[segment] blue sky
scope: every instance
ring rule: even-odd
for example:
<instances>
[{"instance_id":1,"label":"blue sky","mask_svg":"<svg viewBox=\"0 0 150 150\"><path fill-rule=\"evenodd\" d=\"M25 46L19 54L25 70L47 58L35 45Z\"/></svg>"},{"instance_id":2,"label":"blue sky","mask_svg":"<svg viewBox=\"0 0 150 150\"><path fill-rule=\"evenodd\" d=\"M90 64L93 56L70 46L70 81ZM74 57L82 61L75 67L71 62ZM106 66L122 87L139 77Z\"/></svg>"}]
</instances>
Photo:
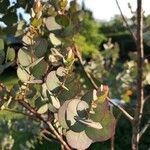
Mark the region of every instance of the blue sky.
<instances>
[{"instance_id":1,"label":"blue sky","mask_svg":"<svg viewBox=\"0 0 150 150\"><path fill-rule=\"evenodd\" d=\"M92 11L94 16L96 19L105 20L109 20L116 14L120 14L120 13L116 5L116 4L115 0L84 0L86 7ZM130 11L128 7L128 3L129 1L132 7L134 11L135 9L136 11L136 4L137 0L118 0L119 3L125 16L130 17L131 15ZM145 15L150 14L150 0L143 0L143 7L145 11ZM82 0L78 0L78 1L80 4Z\"/></svg>"}]
</instances>

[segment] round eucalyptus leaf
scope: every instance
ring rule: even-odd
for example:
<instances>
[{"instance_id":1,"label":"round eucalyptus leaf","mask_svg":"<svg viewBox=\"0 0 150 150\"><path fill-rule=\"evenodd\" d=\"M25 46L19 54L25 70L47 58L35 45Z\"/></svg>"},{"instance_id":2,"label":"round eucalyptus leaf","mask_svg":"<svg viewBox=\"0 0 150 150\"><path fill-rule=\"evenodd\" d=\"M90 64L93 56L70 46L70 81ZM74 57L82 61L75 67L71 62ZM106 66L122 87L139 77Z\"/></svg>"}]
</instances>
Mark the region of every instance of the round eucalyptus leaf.
<instances>
[{"instance_id":1,"label":"round eucalyptus leaf","mask_svg":"<svg viewBox=\"0 0 150 150\"><path fill-rule=\"evenodd\" d=\"M71 37L74 35L75 31L74 26L72 25L70 25L64 28L62 33L64 37L65 35L66 38Z\"/></svg>"},{"instance_id":2,"label":"round eucalyptus leaf","mask_svg":"<svg viewBox=\"0 0 150 150\"><path fill-rule=\"evenodd\" d=\"M52 17L48 17L46 20L46 26L49 31L51 31L61 29L61 26L60 25L56 23L55 18L51 16Z\"/></svg>"},{"instance_id":3,"label":"round eucalyptus leaf","mask_svg":"<svg viewBox=\"0 0 150 150\"><path fill-rule=\"evenodd\" d=\"M71 100L67 100L69 101L65 101L63 105L59 108L58 113L58 120L61 126L66 129L70 129L69 128L66 121L66 113L67 107L69 103Z\"/></svg>"},{"instance_id":4,"label":"round eucalyptus leaf","mask_svg":"<svg viewBox=\"0 0 150 150\"><path fill-rule=\"evenodd\" d=\"M27 71L19 67L18 66L17 72L18 78L22 81L24 82L29 80L30 78L31 80L31 76L27 73Z\"/></svg>"},{"instance_id":5,"label":"round eucalyptus leaf","mask_svg":"<svg viewBox=\"0 0 150 150\"><path fill-rule=\"evenodd\" d=\"M44 75L46 72L48 68L48 64L43 60L41 61L37 64L31 69L32 74L34 77L40 79L43 75L44 77Z\"/></svg>"},{"instance_id":6,"label":"round eucalyptus leaf","mask_svg":"<svg viewBox=\"0 0 150 150\"><path fill-rule=\"evenodd\" d=\"M96 117L91 117L93 121L98 121L102 126L102 129L97 129L90 127L87 126L86 130L85 128L85 131L88 137L94 141L94 142L99 141L105 141L109 139L113 136L114 136L115 132L115 126L116 122L114 117L113 114L112 115L110 111L106 111L108 112L103 114L105 115L98 114L94 114L99 116L99 121L98 119L95 120L95 118ZM101 113L103 113L102 111ZM98 118L97 116L96 119L97 118Z\"/></svg>"},{"instance_id":7,"label":"round eucalyptus leaf","mask_svg":"<svg viewBox=\"0 0 150 150\"><path fill-rule=\"evenodd\" d=\"M57 113L58 110L50 103L49 104L49 111L54 112L52 113Z\"/></svg>"},{"instance_id":8,"label":"round eucalyptus leaf","mask_svg":"<svg viewBox=\"0 0 150 150\"><path fill-rule=\"evenodd\" d=\"M0 39L0 51L3 50L4 50L4 40L2 39Z\"/></svg>"},{"instance_id":9,"label":"round eucalyptus leaf","mask_svg":"<svg viewBox=\"0 0 150 150\"><path fill-rule=\"evenodd\" d=\"M90 119L84 119L86 118L82 119L84 118L78 118L80 117L76 118L76 120L83 124L84 124L89 127L96 129L102 129L102 125L98 122L94 122L94 121Z\"/></svg>"},{"instance_id":10,"label":"round eucalyptus leaf","mask_svg":"<svg viewBox=\"0 0 150 150\"><path fill-rule=\"evenodd\" d=\"M35 87L32 86L28 88L26 94L26 98L29 99L33 98L36 94L37 91Z\"/></svg>"},{"instance_id":11,"label":"round eucalyptus leaf","mask_svg":"<svg viewBox=\"0 0 150 150\"><path fill-rule=\"evenodd\" d=\"M42 114L46 113L48 111L49 107L49 105L48 104L44 104L44 105L40 107L37 111L37 113Z\"/></svg>"},{"instance_id":12,"label":"round eucalyptus leaf","mask_svg":"<svg viewBox=\"0 0 150 150\"><path fill-rule=\"evenodd\" d=\"M61 108L60 107L60 102L58 98L54 96L50 96L51 101L53 106L57 109Z\"/></svg>"},{"instance_id":13,"label":"round eucalyptus leaf","mask_svg":"<svg viewBox=\"0 0 150 150\"><path fill-rule=\"evenodd\" d=\"M58 97L61 101L59 102L63 102L62 103L67 100L73 99L75 97L80 93L81 89L79 80L78 80L76 75L72 74L66 78L65 87L67 87L68 90L62 89L58 96Z\"/></svg>"},{"instance_id":14,"label":"round eucalyptus leaf","mask_svg":"<svg viewBox=\"0 0 150 150\"><path fill-rule=\"evenodd\" d=\"M91 145L93 141L86 135L85 131L80 132L76 132L69 130L68 132L67 130L66 137L67 141L70 146L75 149L81 150L85 150L86 149Z\"/></svg>"},{"instance_id":15,"label":"round eucalyptus leaf","mask_svg":"<svg viewBox=\"0 0 150 150\"><path fill-rule=\"evenodd\" d=\"M46 40L47 39L45 39L38 37L35 41L35 46L34 44L35 48L35 54L38 58L44 56L47 50L48 44Z\"/></svg>"},{"instance_id":16,"label":"round eucalyptus leaf","mask_svg":"<svg viewBox=\"0 0 150 150\"><path fill-rule=\"evenodd\" d=\"M20 49L18 52L18 57L19 63L23 66L29 66L32 62L32 58L31 53L24 50L25 49Z\"/></svg>"},{"instance_id":17,"label":"round eucalyptus leaf","mask_svg":"<svg viewBox=\"0 0 150 150\"><path fill-rule=\"evenodd\" d=\"M72 99L67 106L66 114L66 118L67 124L71 130L75 131L76 132L80 132L84 130L85 126L85 125L77 121L76 118L78 117L77 108L76 110L78 103L82 100L76 99Z\"/></svg>"},{"instance_id":18,"label":"round eucalyptus leaf","mask_svg":"<svg viewBox=\"0 0 150 150\"><path fill-rule=\"evenodd\" d=\"M16 55L15 50L12 48L8 47L6 57L7 61L13 61L15 59Z\"/></svg>"},{"instance_id":19,"label":"round eucalyptus leaf","mask_svg":"<svg viewBox=\"0 0 150 150\"><path fill-rule=\"evenodd\" d=\"M63 77L66 76L67 70L63 67L59 67L56 72L56 73L59 77Z\"/></svg>"},{"instance_id":20,"label":"round eucalyptus leaf","mask_svg":"<svg viewBox=\"0 0 150 150\"><path fill-rule=\"evenodd\" d=\"M61 45L61 41L56 37L54 33L50 33L49 36L51 42L54 46L58 46Z\"/></svg>"},{"instance_id":21,"label":"round eucalyptus leaf","mask_svg":"<svg viewBox=\"0 0 150 150\"><path fill-rule=\"evenodd\" d=\"M27 45L32 45L32 41L30 37L30 33L28 32L24 37L23 35L22 41Z\"/></svg>"},{"instance_id":22,"label":"round eucalyptus leaf","mask_svg":"<svg viewBox=\"0 0 150 150\"><path fill-rule=\"evenodd\" d=\"M46 83L48 90L52 91L59 87L60 86L60 82L56 75L56 72L55 71L51 71L48 75L46 79Z\"/></svg>"},{"instance_id":23,"label":"round eucalyptus leaf","mask_svg":"<svg viewBox=\"0 0 150 150\"><path fill-rule=\"evenodd\" d=\"M0 65L0 74L2 74L4 70L4 66L2 65Z\"/></svg>"},{"instance_id":24,"label":"round eucalyptus leaf","mask_svg":"<svg viewBox=\"0 0 150 150\"><path fill-rule=\"evenodd\" d=\"M48 89L47 88L46 83L43 83L41 89L42 96L46 98L47 96L48 98L47 93Z\"/></svg>"},{"instance_id":25,"label":"round eucalyptus leaf","mask_svg":"<svg viewBox=\"0 0 150 150\"><path fill-rule=\"evenodd\" d=\"M36 19L38 18L34 18L31 23L33 27L37 28L37 27L42 25L42 18Z\"/></svg>"},{"instance_id":26,"label":"round eucalyptus leaf","mask_svg":"<svg viewBox=\"0 0 150 150\"><path fill-rule=\"evenodd\" d=\"M42 97L37 97L35 100L35 107L38 108L38 109L46 103L47 102L43 101Z\"/></svg>"},{"instance_id":27,"label":"round eucalyptus leaf","mask_svg":"<svg viewBox=\"0 0 150 150\"><path fill-rule=\"evenodd\" d=\"M55 16L57 14L54 7L52 5L50 6L49 7L47 12L49 16Z\"/></svg>"},{"instance_id":28,"label":"round eucalyptus leaf","mask_svg":"<svg viewBox=\"0 0 150 150\"><path fill-rule=\"evenodd\" d=\"M57 15L55 18L56 22L60 25L64 27L65 27L69 26L70 22L70 20L68 16L64 15Z\"/></svg>"},{"instance_id":29,"label":"round eucalyptus leaf","mask_svg":"<svg viewBox=\"0 0 150 150\"><path fill-rule=\"evenodd\" d=\"M90 110L90 106L88 105L89 104L84 101L80 101L77 106L77 112L79 116L79 117L83 118L87 118Z\"/></svg>"}]
</instances>

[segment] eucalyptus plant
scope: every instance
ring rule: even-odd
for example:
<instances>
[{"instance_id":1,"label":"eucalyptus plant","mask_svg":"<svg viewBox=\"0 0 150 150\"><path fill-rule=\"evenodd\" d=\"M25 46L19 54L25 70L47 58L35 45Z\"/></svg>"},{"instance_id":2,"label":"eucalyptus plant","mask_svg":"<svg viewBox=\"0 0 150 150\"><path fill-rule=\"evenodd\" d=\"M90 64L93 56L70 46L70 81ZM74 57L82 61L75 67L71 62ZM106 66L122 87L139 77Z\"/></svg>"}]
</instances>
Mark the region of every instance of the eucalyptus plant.
<instances>
[{"instance_id":1,"label":"eucalyptus plant","mask_svg":"<svg viewBox=\"0 0 150 150\"><path fill-rule=\"evenodd\" d=\"M7 109L15 109L15 105L21 105L25 110L21 109L28 116L40 121L42 128L48 131L53 138L60 141L61 144L67 149L75 148L76 149L86 149L93 143L99 141L106 141L115 135L115 125L116 123L115 118L110 110L108 99L109 88L105 85L86 93L82 94L78 88L78 82L74 75L74 62L81 56L76 45L74 38L80 30L81 21L82 21L83 12L79 7L76 0L71 1L69 6L67 0L55 0L45 1L35 0L31 8L31 17L29 26L25 29L17 25L22 32L17 36L21 38L22 47L17 51L10 47L5 51L3 38L0 41L0 74L5 69L11 65L17 65L17 75L19 80L17 84L13 85L10 89L1 83L0 86L0 105L1 111ZM7 14L3 14L2 21L6 23L7 27L9 27L9 22L5 21ZM13 8L17 5L16 3Z\"/></svg>"}]
</instances>

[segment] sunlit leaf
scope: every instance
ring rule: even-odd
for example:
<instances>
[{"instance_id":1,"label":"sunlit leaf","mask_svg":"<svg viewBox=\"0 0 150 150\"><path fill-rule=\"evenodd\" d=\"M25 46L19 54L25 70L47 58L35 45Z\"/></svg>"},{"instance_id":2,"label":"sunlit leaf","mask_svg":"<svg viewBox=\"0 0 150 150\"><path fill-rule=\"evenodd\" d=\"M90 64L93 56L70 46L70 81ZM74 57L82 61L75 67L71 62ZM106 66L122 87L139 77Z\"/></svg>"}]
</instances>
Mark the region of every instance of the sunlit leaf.
<instances>
[{"instance_id":1,"label":"sunlit leaf","mask_svg":"<svg viewBox=\"0 0 150 150\"><path fill-rule=\"evenodd\" d=\"M48 75L46 79L46 83L47 87L50 91L52 91L59 87L61 83L60 82L56 75L56 72L55 71L51 71Z\"/></svg>"},{"instance_id":2,"label":"sunlit leaf","mask_svg":"<svg viewBox=\"0 0 150 150\"><path fill-rule=\"evenodd\" d=\"M78 117L77 109L76 108L78 104L80 101L79 99L74 99L70 101L67 107L66 116L67 124L71 130L75 131L76 132L80 132L84 130L85 126L86 125L82 124L81 123L76 121L76 117Z\"/></svg>"},{"instance_id":3,"label":"sunlit leaf","mask_svg":"<svg viewBox=\"0 0 150 150\"><path fill-rule=\"evenodd\" d=\"M27 66L31 64L32 62L32 58L31 53L24 50L25 49L20 49L18 53L18 57L19 63L23 66Z\"/></svg>"},{"instance_id":4,"label":"sunlit leaf","mask_svg":"<svg viewBox=\"0 0 150 150\"><path fill-rule=\"evenodd\" d=\"M66 121L66 113L67 107L70 101L70 100L66 101L65 101L63 105L59 108L58 113L58 120L61 126L66 129L70 129L69 128Z\"/></svg>"},{"instance_id":5,"label":"sunlit leaf","mask_svg":"<svg viewBox=\"0 0 150 150\"><path fill-rule=\"evenodd\" d=\"M88 105L89 104L84 101L80 101L78 104L76 110L77 108L77 111L78 115L82 118L87 118L90 110L90 106Z\"/></svg>"},{"instance_id":6,"label":"sunlit leaf","mask_svg":"<svg viewBox=\"0 0 150 150\"><path fill-rule=\"evenodd\" d=\"M42 25L42 18L37 19L35 18L34 18L31 23L33 25L31 26L37 27L41 25Z\"/></svg>"},{"instance_id":7,"label":"sunlit leaf","mask_svg":"<svg viewBox=\"0 0 150 150\"><path fill-rule=\"evenodd\" d=\"M77 120L78 121L83 124L89 127L96 129L102 129L103 128L101 124L99 122L95 122L90 119L86 119L76 118Z\"/></svg>"},{"instance_id":8,"label":"sunlit leaf","mask_svg":"<svg viewBox=\"0 0 150 150\"><path fill-rule=\"evenodd\" d=\"M7 61L13 61L15 59L16 55L15 50L12 48L8 47L6 57Z\"/></svg>"},{"instance_id":9,"label":"sunlit leaf","mask_svg":"<svg viewBox=\"0 0 150 150\"><path fill-rule=\"evenodd\" d=\"M67 71L64 67L59 67L56 72L56 74L60 77L64 77L66 75Z\"/></svg>"},{"instance_id":10,"label":"sunlit leaf","mask_svg":"<svg viewBox=\"0 0 150 150\"><path fill-rule=\"evenodd\" d=\"M60 103L58 98L54 96L50 96L52 104L56 109L59 109L60 107Z\"/></svg>"},{"instance_id":11,"label":"sunlit leaf","mask_svg":"<svg viewBox=\"0 0 150 150\"><path fill-rule=\"evenodd\" d=\"M18 77L21 81L25 81L23 82L30 80L28 79L33 79L33 76L32 78L26 70L19 67L18 66L17 73Z\"/></svg>"},{"instance_id":12,"label":"sunlit leaf","mask_svg":"<svg viewBox=\"0 0 150 150\"><path fill-rule=\"evenodd\" d=\"M50 33L49 36L51 42L54 46L58 46L61 45L61 41L54 35L56 34Z\"/></svg>"},{"instance_id":13,"label":"sunlit leaf","mask_svg":"<svg viewBox=\"0 0 150 150\"><path fill-rule=\"evenodd\" d=\"M46 20L46 26L49 31L51 31L61 29L61 26L58 24L56 22L54 17L48 17Z\"/></svg>"},{"instance_id":14,"label":"sunlit leaf","mask_svg":"<svg viewBox=\"0 0 150 150\"><path fill-rule=\"evenodd\" d=\"M92 143L93 141L86 135L85 131L79 132L74 132L70 130L68 132L67 130L66 138L69 145L73 148L80 150L84 150L88 148Z\"/></svg>"},{"instance_id":15,"label":"sunlit leaf","mask_svg":"<svg viewBox=\"0 0 150 150\"><path fill-rule=\"evenodd\" d=\"M37 112L37 113L42 114L46 113L47 112L49 107L48 108L48 104L45 104L39 108Z\"/></svg>"}]
</instances>

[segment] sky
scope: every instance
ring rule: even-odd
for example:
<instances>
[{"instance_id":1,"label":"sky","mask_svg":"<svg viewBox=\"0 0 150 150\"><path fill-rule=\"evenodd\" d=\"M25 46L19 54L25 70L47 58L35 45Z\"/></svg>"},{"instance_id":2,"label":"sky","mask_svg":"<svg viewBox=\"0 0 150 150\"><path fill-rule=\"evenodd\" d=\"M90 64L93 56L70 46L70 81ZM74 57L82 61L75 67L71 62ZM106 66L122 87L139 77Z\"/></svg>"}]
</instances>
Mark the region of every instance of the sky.
<instances>
[{"instance_id":1,"label":"sky","mask_svg":"<svg viewBox=\"0 0 150 150\"><path fill-rule=\"evenodd\" d=\"M109 21L114 15L119 14L120 14L120 13L116 4L116 1L114 0L84 0L86 8L90 9L93 13L94 18L101 20L104 20ZM129 1L132 7L134 12L136 9L136 4L137 0L118 0L119 3L124 15L127 17L131 17L132 15L128 7L128 6ZM150 14L150 0L143 0L143 8L145 12L145 15ZM81 1L83 0L78 0L79 3L83 2Z\"/></svg>"},{"instance_id":2,"label":"sky","mask_svg":"<svg viewBox=\"0 0 150 150\"><path fill-rule=\"evenodd\" d=\"M77 0L80 4L84 1L85 3L86 8L87 8L93 12L93 15L95 19L108 21L112 19L116 14L120 14L119 10L116 4L116 0L81 0ZM131 17L132 15L128 7L128 3L130 3L132 7L133 11L135 11L137 6L136 5L137 0L118 0L120 6L124 15L127 17ZM145 12L145 16L146 15L150 14L150 0L143 0L143 8ZM28 21L30 17L28 14L24 14L24 19L25 17ZM17 13L22 12L24 11L21 9L19 9ZM67 0L70 1L72 0Z\"/></svg>"}]
</instances>

